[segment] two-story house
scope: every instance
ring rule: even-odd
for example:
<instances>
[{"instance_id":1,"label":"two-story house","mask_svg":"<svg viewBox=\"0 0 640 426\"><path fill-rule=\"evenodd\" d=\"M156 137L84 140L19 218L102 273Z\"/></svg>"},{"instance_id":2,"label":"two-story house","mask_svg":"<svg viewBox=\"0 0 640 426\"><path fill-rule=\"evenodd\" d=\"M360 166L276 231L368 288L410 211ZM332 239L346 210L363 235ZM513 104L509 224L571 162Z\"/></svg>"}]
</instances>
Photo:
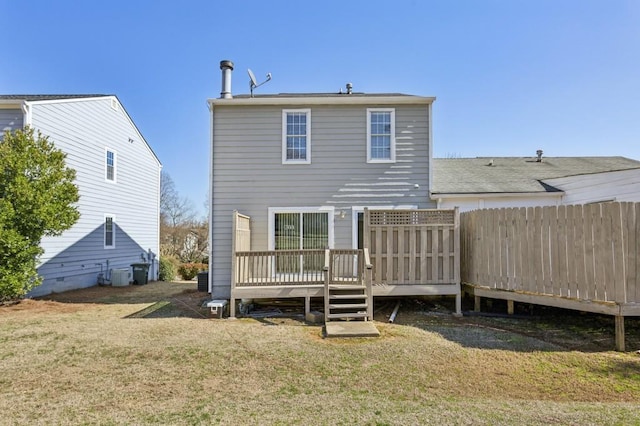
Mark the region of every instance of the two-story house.
<instances>
[{"instance_id":1,"label":"two-story house","mask_svg":"<svg viewBox=\"0 0 640 426\"><path fill-rule=\"evenodd\" d=\"M148 144L116 96L102 95L0 95L0 131L9 131L29 126L49 137L56 147L66 153L66 164L77 171L76 180L80 197L78 204L80 219L75 225L60 236L43 238L41 243L44 251L38 271L43 278L42 284L31 291L28 296L36 296L95 285L100 282L109 283L115 269L120 284L127 284L132 278L131 263L149 263L149 279L157 279L157 254L159 250L159 204L161 163Z\"/></svg>"},{"instance_id":2,"label":"two-story house","mask_svg":"<svg viewBox=\"0 0 640 426\"><path fill-rule=\"evenodd\" d=\"M301 291L296 278L286 274L296 270L322 270L322 260L312 260L307 253L299 255L299 260L277 260L284 251L338 249L361 249L375 243L365 232L365 211L412 211L432 208L436 205L430 198L432 143L431 109L435 98L400 94L369 94L353 92L350 84L341 93L311 93L251 95L231 95L232 61L222 61L222 97L208 100L211 119L210 292L217 298L262 297L305 297L323 295L312 287L322 279L319 275L306 277L305 291ZM409 283L409 275L420 268L420 258L415 253L417 243L407 237L406 246L413 244L414 256L405 266L390 258L384 262ZM415 286L394 292L389 286L376 288L376 275L374 271L374 294L440 293ZM263 260L237 257L236 251L263 251ZM396 247L403 244L404 233L388 234L383 239ZM257 284L252 288L240 288L241 274L245 274L245 285L252 276ZM437 255L431 264L423 263L422 268L438 269ZM444 293L456 295L454 282ZM376 268L379 274L384 268L379 258ZM377 284L389 284L390 280L385 279ZM411 284L420 284L414 277ZM426 271L421 282L426 283Z\"/></svg>"}]
</instances>

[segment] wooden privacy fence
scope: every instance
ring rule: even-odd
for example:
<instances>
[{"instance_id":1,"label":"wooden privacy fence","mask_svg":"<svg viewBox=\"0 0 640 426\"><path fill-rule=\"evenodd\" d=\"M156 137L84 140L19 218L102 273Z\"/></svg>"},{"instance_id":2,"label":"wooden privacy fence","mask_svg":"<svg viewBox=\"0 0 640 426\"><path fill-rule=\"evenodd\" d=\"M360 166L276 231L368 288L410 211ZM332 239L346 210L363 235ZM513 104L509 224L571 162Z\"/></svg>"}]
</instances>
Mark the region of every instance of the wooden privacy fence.
<instances>
[{"instance_id":1,"label":"wooden privacy fence","mask_svg":"<svg viewBox=\"0 0 640 426\"><path fill-rule=\"evenodd\" d=\"M611 302L619 305L618 315L640 315L636 304L640 302L640 203L605 203L601 204L522 208L491 209L468 212L461 214L462 240L462 281L499 290L505 290L597 302Z\"/></svg>"},{"instance_id":2,"label":"wooden privacy fence","mask_svg":"<svg viewBox=\"0 0 640 426\"><path fill-rule=\"evenodd\" d=\"M460 280L460 270L459 217L458 210L365 210L364 219L364 247L368 248L373 268L372 282L376 285L407 285L458 284Z\"/></svg>"}]
</instances>

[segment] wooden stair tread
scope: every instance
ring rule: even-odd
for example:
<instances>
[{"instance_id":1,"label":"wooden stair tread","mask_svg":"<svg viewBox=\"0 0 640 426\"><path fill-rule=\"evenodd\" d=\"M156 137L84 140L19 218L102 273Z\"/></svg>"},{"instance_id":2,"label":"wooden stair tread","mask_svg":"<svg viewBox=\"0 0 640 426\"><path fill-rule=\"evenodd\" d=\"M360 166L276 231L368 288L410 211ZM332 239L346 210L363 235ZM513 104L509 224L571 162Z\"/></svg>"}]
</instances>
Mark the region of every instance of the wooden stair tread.
<instances>
[{"instance_id":1,"label":"wooden stair tread","mask_svg":"<svg viewBox=\"0 0 640 426\"><path fill-rule=\"evenodd\" d=\"M366 299L368 295L364 294L330 294L329 297L330 299L334 299L338 300L343 299Z\"/></svg>"},{"instance_id":2,"label":"wooden stair tread","mask_svg":"<svg viewBox=\"0 0 640 426\"><path fill-rule=\"evenodd\" d=\"M364 290L366 287L362 285L352 285L334 284L330 284L329 286L329 290Z\"/></svg>"},{"instance_id":3,"label":"wooden stair tread","mask_svg":"<svg viewBox=\"0 0 640 426\"><path fill-rule=\"evenodd\" d=\"M365 303L356 303L354 304L330 304L329 307L331 309L365 309L369 306Z\"/></svg>"},{"instance_id":4,"label":"wooden stair tread","mask_svg":"<svg viewBox=\"0 0 640 426\"><path fill-rule=\"evenodd\" d=\"M352 312L348 313L331 313L326 316L330 319L351 318L365 318L368 316L366 312Z\"/></svg>"}]
</instances>

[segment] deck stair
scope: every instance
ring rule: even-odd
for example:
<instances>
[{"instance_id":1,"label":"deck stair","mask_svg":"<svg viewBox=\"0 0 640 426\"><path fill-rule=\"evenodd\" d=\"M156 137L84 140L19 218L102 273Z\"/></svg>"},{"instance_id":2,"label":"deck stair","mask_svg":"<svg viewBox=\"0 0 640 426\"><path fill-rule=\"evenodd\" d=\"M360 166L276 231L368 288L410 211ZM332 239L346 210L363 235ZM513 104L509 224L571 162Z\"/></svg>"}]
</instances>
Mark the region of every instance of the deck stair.
<instances>
[{"instance_id":1,"label":"deck stair","mask_svg":"<svg viewBox=\"0 0 640 426\"><path fill-rule=\"evenodd\" d=\"M326 309L326 320L337 320L360 319L368 320L368 298L366 292L366 287L363 285L343 285L337 284L328 286L328 301Z\"/></svg>"},{"instance_id":2,"label":"deck stair","mask_svg":"<svg viewBox=\"0 0 640 426\"><path fill-rule=\"evenodd\" d=\"M371 321L373 312L371 287L369 279L370 264L368 260L368 250L363 250L329 250L325 258L325 290L324 294L325 312L325 323L333 321L348 321L352 320Z\"/></svg>"}]
</instances>

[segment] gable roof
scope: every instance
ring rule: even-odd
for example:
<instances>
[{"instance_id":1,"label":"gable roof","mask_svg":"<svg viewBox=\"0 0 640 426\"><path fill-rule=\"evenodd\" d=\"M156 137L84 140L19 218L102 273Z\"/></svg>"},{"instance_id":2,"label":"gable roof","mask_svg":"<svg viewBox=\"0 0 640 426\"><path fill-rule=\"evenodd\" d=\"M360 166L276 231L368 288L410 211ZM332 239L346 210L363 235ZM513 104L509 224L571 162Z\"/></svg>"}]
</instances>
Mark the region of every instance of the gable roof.
<instances>
[{"instance_id":1,"label":"gable roof","mask_svg":"<svg viewBox=\"0 0 640 426\"><path fill-rule=\"evenodd\" d=\"M640 169L640 161L618 156L612 157L543 157L541 163L530 157L507 157L447 158L441 158L433 159L433 175L432 194L470 194L503 193L544 193L561 192L561 190L543 182L545 179L635 169Z\"/></svg>"},{"instance_id":2,"label":"gable roof","mask_svg":"<svg viewBox=\"0 0 640 426\"><path fill-rule=\"evenodd\" d=\"M138 134L160 167L162 167L162 163L157 155L146 140L133 120L116 95L100 94L38 94L22 95L18 94L8 95L4 95L0 94L0 104L6 104L13 105L14 103L18 105L23 102L63 101L78 99L86 99L106 97L111 97L115 98L125 114L126 118Z\"/></svg>"}]
</instances>

